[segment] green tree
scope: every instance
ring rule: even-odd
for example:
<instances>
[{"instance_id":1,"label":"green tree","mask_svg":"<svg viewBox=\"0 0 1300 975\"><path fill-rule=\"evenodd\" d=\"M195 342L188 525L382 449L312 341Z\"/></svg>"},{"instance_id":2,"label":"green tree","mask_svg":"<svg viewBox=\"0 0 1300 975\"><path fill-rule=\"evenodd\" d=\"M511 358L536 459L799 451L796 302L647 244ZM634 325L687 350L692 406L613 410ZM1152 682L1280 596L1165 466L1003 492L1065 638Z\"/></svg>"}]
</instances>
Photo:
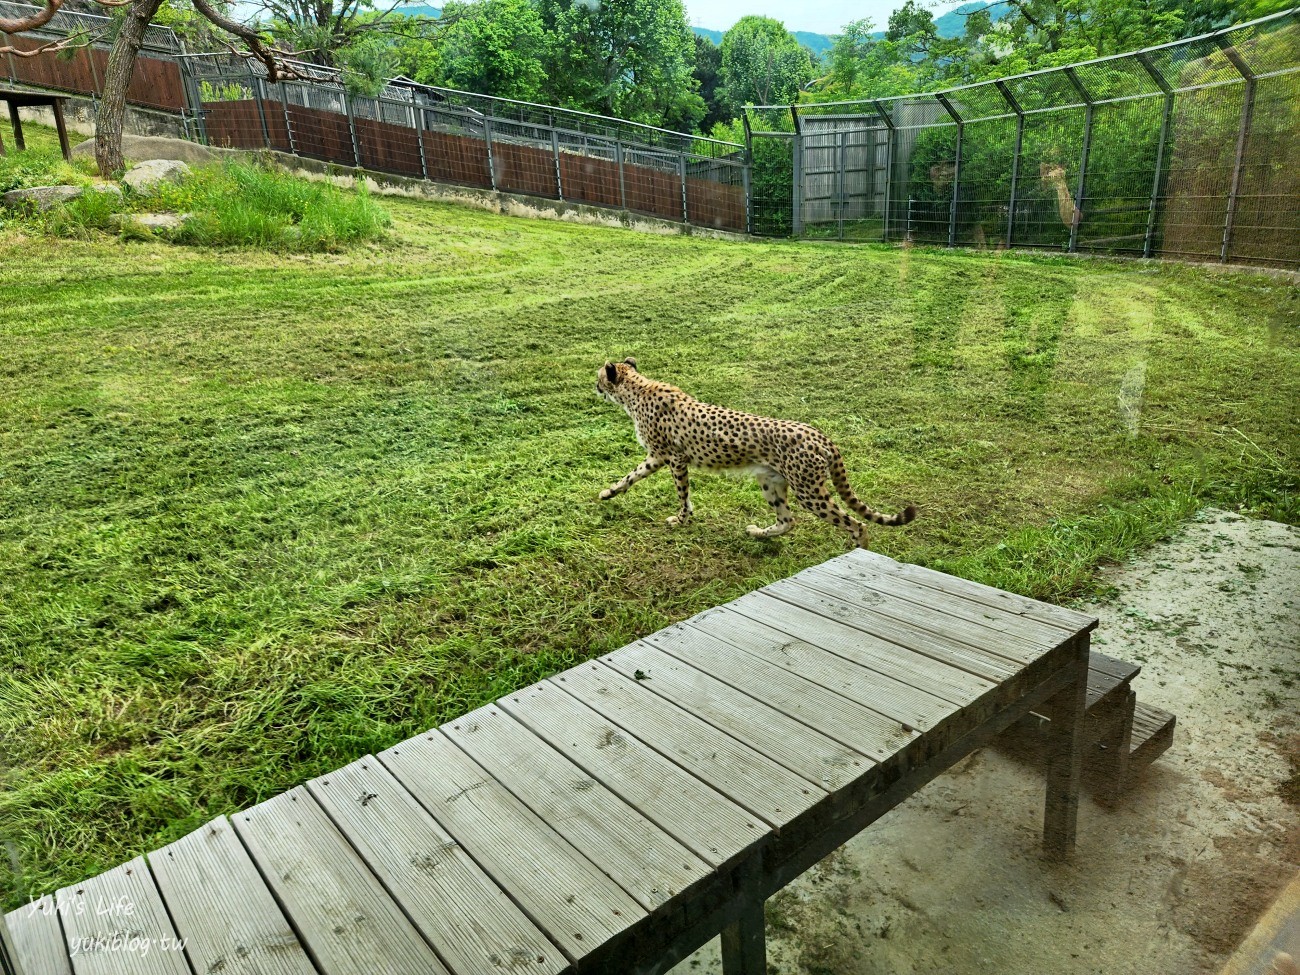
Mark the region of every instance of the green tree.
<instances>
[{"instance_id":1,"label":"green tree","mask_svg":"<svg viewBox=\"0 0 1300 975\"><path fill-rule=\"evenodd\" d=\"M725 35L721 47L721 68L726 104L737 115L745 104L772 104L793 102L802 88L814 77L811 55L778 20L762 16L747 16L740 19Z\"/></svg>"},{"instance_id":2,"label":"green tree","mask_svg":"<svg viewBox=\"0 0 1300 975\"><path fill-rule=\"evenodd\" d=\"M706 107L706 112L700 124L702 132L709 132L719 123L731 117L721 97L721 50L707 37L698 34L694 36L694 51L695 55L693 75L698 87L698 92Z\"/></svg>"},{"instance_id":3,"label":"green tree","mask_svg":"<svg viewBox=\"0 0 1300 975\"><path fill-rule=\"evenodd\" d=\"M542 99L547 78L543 60L547 50L540 12L528 0L480 0L470 3L453 0L442 12L449 22L439 39L436 71L440 82L451 87L509 98L531 101Z\"/></svg>"},{"instance_id":4,"label":"green tree","mask_svg":"<svg viewBox=\"0 0 1300 975\"><path fill-rule=\"evenodd\" d=\"M692 127L704 116L706 108L693 79L694 45L681 0L539 0L539 10L550 41L546 66L551 97L565 105L653 124Z\"/></svg>"}]
</instances>

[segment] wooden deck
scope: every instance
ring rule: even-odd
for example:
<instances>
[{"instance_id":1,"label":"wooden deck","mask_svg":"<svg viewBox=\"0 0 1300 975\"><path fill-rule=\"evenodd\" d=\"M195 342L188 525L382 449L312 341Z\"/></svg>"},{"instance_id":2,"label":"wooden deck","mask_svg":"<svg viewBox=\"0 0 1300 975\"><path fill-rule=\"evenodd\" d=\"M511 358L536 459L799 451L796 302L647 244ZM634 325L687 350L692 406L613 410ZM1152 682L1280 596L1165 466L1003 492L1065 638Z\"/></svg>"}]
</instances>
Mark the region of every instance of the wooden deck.
<instances>
[{"instance_id":1,"label":"wooden deck","mask_svg":"<svg viewBox=\"0 0 1300 975\"><path fill-rule=\"evenodd\" d=\"M232 816L219 818L173 844L6 915L5 965L18 975L325 974L332 975L661 973L720 932L728 975L764 972L763 900L967 754L1031 711L1050 717L1045 839L1048 851L1062 856L1073 849L1088 676L1090 617L858 550L739 598Z\"/></svg>"}]
</instances>

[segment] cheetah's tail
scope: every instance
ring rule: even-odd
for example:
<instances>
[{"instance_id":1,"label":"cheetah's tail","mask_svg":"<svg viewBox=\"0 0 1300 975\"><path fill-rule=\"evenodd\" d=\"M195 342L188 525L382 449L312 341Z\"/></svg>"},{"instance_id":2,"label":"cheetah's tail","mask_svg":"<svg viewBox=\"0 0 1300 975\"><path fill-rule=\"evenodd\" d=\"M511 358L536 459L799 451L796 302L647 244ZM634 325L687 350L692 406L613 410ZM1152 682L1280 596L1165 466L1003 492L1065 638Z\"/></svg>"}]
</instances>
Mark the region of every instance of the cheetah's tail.
<instances>
[{"instance_id":1,"label":"cheetah's tail","mask_svg":"<svg viewBox=\"0 0 1300 975\"><path fill-rule=\"evenodd\" d=\"M909 505L895 515L885 515L874 510L856 497L849 482L846 469L841 455L837 449L832 448L833 452L829 459L829 471L831 480L837 492L849 508L863 518L878 524L889 526L901 526L913 521L918 513L915 506Z\"/></svg>"}]
</instances>

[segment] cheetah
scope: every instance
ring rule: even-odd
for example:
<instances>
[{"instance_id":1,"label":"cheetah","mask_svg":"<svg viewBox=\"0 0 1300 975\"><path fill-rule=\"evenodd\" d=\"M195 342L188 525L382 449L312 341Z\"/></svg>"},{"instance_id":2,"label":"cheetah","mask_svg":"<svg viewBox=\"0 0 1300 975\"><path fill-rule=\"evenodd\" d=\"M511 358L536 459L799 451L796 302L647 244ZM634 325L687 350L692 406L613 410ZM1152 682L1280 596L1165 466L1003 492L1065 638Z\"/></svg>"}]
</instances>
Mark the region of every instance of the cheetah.
<instances>
[{"instance_id":1,"label":"cheetah","mask_svg":"<svg viewBox=\"0 0 1300 975\"><path fill-rule=\"evenodd\" d=\"M826 486L828 476L840 497L858 516L880 525L897 526L911 522L917 514L914 505L893 516L875 512L853 494L839 449L826 435L808 424L749 414L698 401L676 387L639 374L634 357L618 363L606 362L598 371L596 393L624 409L633 421L637 440L647 452L647 458L626 477L600 492L599 500L608 500L666 465L672 472L680 501L679 512L666 520L671 527L687 523L693 514L688 477L689 466L712 471L739 471L755 475L766 499L776 513L777 522L769 527L747 526L747 534L762 540L789 532L794 520L787 502L788 488L801 505L835 526L847 530L859 547L867 548L867 525L840 508Z\"/></svg>"}]
</instances>

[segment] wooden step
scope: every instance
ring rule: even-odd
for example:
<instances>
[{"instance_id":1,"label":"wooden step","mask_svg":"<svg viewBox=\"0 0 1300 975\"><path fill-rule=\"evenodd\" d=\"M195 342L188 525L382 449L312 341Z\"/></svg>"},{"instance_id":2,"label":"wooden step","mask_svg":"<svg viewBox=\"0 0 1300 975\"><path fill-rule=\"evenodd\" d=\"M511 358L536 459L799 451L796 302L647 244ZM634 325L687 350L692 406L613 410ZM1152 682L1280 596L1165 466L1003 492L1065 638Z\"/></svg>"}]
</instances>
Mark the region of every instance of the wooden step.
<instances>
[{"instance_id":1,"label":"wooden step","mask_svg":"<svg viewBox=\"0 0 1300 975\"><path fill-rule=\"evenodd\" d=\"M1147 704L1137 703L1134 710L1129 750L1129 775L1150 764L1171 746L1177 717L1166 711Z\"/></svg>"}]
</instances>

